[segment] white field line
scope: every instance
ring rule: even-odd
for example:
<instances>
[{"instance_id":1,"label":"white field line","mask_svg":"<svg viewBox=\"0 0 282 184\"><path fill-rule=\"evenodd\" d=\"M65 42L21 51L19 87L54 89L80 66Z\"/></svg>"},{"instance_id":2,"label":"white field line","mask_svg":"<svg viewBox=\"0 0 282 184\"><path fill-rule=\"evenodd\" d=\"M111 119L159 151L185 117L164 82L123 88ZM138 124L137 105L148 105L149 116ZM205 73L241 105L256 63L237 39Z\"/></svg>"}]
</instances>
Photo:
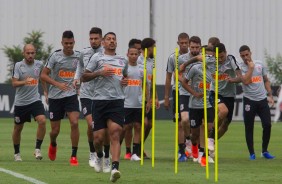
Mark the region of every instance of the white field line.
<instances>
[{"instance_id":1,"label":"white field line","mask_svg":"<svg viewBox=\"0 0 282 184\"><path fill-rule=\"evenodd\" d=\"M46 183L30 177L26 176L22 174L18 173L2 168L0 168L0 172L5 172L3 173L9 174L15 177L28 181L35 184L46 184Z\"/></svg>"}]
</instances>

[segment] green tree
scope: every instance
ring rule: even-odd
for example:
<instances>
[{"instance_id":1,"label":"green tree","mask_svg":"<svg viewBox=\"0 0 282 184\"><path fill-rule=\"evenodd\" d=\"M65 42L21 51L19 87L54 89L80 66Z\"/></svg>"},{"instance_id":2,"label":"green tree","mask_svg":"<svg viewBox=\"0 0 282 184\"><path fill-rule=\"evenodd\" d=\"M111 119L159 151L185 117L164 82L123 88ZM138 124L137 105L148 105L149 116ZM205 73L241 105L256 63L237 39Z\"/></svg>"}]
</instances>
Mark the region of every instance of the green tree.
<instances>
[{"instance_id":1,"label":"green tree","mask_svg":"<svg viewBox=\"0 0 282 184\"><path fill-rule=\"evenodd\" d=\"M53 48L53 46L51 45L45 45L44 41L42 39L44 32L40 31L31 31L33 32L27 34L29 35L23 39L23 45L27 44L31 44L30 43L34 45L36 49L36 56L35 58L44 62L45 63L49 56ZM6 56L9 59L8 70L9 71L7 77L8 79L4 82L8 83L11 83L11 74L15 63L22 60L23 59L22 50L23 46L17 45L18 46L13 45L12 47L5 46L2 49L4 52Z\"/></svg>"},{"instance_id":2,"label":"green tree","mask_svg":"<svg viewBox=\"0 0 282 184\"><path fill-rule=\"evenodd\" d=\"M271 80L272 85L281 85L282 83L282 57L280 53L277 54L275 58L273 57L265 51L265 57L268 69L269 72L271 76L270 80Z\"/></svg>"}]
</instances>

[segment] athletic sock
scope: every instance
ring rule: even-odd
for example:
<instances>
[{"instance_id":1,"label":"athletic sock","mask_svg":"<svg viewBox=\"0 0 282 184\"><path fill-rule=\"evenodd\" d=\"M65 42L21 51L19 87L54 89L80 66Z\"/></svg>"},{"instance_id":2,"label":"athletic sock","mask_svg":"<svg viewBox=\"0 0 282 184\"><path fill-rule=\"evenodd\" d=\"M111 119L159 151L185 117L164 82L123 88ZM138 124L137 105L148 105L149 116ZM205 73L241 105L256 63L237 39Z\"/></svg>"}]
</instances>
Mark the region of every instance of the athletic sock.
<instances>
[{"instance_id":1,"label":"athletic sock","mask_svg":"<svg viewBox=\"0 0 282 184\"><path fill-rule=\"evenodd\" d=\"M109 155L110 145L104 145L104 148L105 158L109 158Z\"/></svg>"},{"instance_id":2,"label":"athletic sock","mask_svg":"<svg viewBox=\"0 0 282 184\"><path fill-rule=\"evenodd\" d=\"M131 153L131 147L126 147L126 153Z\"/></svg>"},{"instance_id":3,"label":"athletic sock","mask_svg":"<svg viewBox=\"0 0 282 184\"><path fill-rule=\"evenodd\" d=\"M72 153L71 157L76 157L77 153L77 151L78 147L72 147Z\"/></svg>"},{"instance_id":4,"label":"athletic sock","mask_svg":"<svg viewBox=\"0 0 282 184\"><path fill-rule=\"evenodd\" d=\"M20 144L14 144L14 154L18 154L20 151Z\"/></svg>"},{"instance_id":5,"label":"athletic sock","mask_svg":"<svg viewBox=\"0 0 282 184\"><path fill-rule=\"evenodd\" d=\"M35 148L37 149L41 149L41 145L43 141L43 140L36 139L36 144Z\"/></svg>"},{"instance_id":6,"label":"athletic sock","mask_svg":"<svg viewBox=\"0 0 282 184\"><path fill-rule=\"evenodd\" d=\"M51 142L52 147L56 147L57 145L57 143L55 142Z\"/></svg>"},{"instance_id":7,"label":"athletic sock","mask_svg":"<svg viewBox=\"0 0 282 184\"><path fill-rule=\"evenodd\" d=\"M119 162L117 161L113 161L112 164L112 170L116 169L117 171L119 168Z\"/></svg>"},{"instance_id":8,"label":"athletic sock","mask_svg":"<svg viewBox=\"0 0 282 184\"><path fill-rule=\"evenodd\" d=\"M95 152L95 150L94 146L93 141L88 141L89 145L90 152L93 153Z\"/></svg>"},{"instance_id":9,"label":"athletic sock","mask_svg":"<svg viewBox=\"0 0 282 184\"><path fill-rule=\"evenodd\" d=\"M140 150L140 144L136 143L133 143L133 154L135 154L139 156L141 155Z\"/></svg>"}]
</instances>

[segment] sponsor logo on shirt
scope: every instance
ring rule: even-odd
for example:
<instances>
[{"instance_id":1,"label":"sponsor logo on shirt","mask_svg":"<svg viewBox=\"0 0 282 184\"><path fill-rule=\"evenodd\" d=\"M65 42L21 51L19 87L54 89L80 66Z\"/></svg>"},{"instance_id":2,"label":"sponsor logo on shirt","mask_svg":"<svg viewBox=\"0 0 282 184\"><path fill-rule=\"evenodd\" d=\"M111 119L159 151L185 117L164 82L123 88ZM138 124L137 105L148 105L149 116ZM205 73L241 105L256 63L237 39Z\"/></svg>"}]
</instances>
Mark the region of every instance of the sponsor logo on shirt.
<instances>
[{"instance_id":1,"label":"sponsor logo on shirt","mask_svg":"<svg viewBox=\"0 0 282 184\"><path fill-rule=\"evenodd\" d=\"M129 79L128 82L128 86L140 86L141 84L141 80L135 79Z\"/></svg>"},{"instance_id":2,"label":"sponsor logo on shirt","mask_svg":"<svg viewBox=\"0 0 282 184\"><path fill-rule=\"evenodd\" d=\"M203 81L202 83L201 81L198 85L199 90L200 89L203 89L204 87ZM206 89L208 89L209 91L210 87L210 83L206 83Z\"/></svg>"},{"instance_id":3,"label":"sponsor logo on shirt","mask_svg":"<svg viewBox=\"0 0 282 184\"><path fill-rule=\"evenodd\" d=\"M59 72L59 77L64 78L74 78L75 73L71 71L67 71L61 70Z\"/></svg>"},{"instance_id":4,"label":"sponsor logo on shirt","mask_svg":"<svg viewBox=\"0 0 282 184\"><path fill-rule=\"evenodd\" d=\"M252 80L252 83L258 83L262 82L262 77L260 76L253 76L251 80Z\"/></svg>"},{"instance_id":5,"label":"sponsor logo on shirt","mask_svg":"<svg viewBox=\"0 0 282 184\"><path fill-rule=\"evenodd\" d=\"M218 80L221 81L228 79L229 75L225 73L221 74L218 75ZM215 74L212 74L213 79L215 79Z\"/></svg>"},{"instance_id":6,"label":"sponsor logo on shirt","mask_svg":"<svg viewBox=\"0 0 282 184\"><path fill-rule=\"evenodd\" d=\"M34 68L34 74L35 76L39 76L40 72L40 69L38 68Z\"/></svg>"},{"instance_id":7,"label":"sponsor logo on shirt","mask_svg":"<svg viewBox=\"0 0 282 184\"><path fill-rule=\"evenodd\" d=\"M38 85L38 80L33 78L33 79L26 84L28 86L34 86Z\"/></svg>"},{"instance_id":8,"label":"sponsor logo on shirt","mask_svg":"<svg viewBox=\"0 0 282 184\"><path fill-rule=\"evenodd\" d=\"M147 76L147 80L151 81L152 79L152 75L148 74Z\"/></svg>"}]
</instances>

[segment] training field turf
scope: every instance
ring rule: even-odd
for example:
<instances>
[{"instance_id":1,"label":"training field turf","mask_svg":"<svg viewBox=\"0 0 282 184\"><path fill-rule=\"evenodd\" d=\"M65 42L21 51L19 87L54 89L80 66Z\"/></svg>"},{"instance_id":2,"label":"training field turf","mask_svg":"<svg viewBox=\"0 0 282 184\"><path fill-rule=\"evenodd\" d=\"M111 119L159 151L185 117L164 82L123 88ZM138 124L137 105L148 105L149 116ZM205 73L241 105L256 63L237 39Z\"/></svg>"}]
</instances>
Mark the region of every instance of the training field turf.
<instances>
[{"instance_id":1,"label":"training field turf","mask_svg":"<svg viewBox=\"0 0 282 184\"><path fill-rule=\"evenodd\" d=\"M0 120L0 183L2 184L15 183L20 184L29 182L6 173L1 172L4 169L30 177L45 183L62 184L67 184L78 183L82 184L95 183L110 183L109 178L111 174L95 173L94 169L89 167L88 162L89 150L86 135L86 122L80 119L80 138L78 154L79 166L74 168L69 165L69 160L71 152L71 147L69 135L70 129L69 124L65 119L61 125L61 131L57 141L58 145L57 159L54 162L49 160L47 154L50 126L49 121L47 124L47 131L45 139L42 146L43 156L43 160L39 161L35 160L33 155L36 130L36 123L32 122L26 124L22 133L21 152L23 162L13 162L13 146L11 136L13 125L13 119L1 119ZM256 183L254 184L269 183L274 184L282 183L282 149L281 140L282 124L278 123L272 125L272 135L269 148L272 154L277 157L273 160L267 160L260 158L261 144L261 124L256 122L255 129L255 149L257 156L256 161L249 161L247 149L244 134L244 128L242 122L233 122L230 126L228 133L219 141L219 179L218 183L231 184L245 184ZM201 167L198 163L194 163L190 160L184 163L179 163L178 175L174 173L174 138L175 124L168 121L156 121L156 129L155 168L151 168L151 160L144 160L144 166L140 166L140 162L132 162L123 159L125 148L123 143L120 166L121 178L117 183L126 184L130 183L139 184L149 183L150 184L177 184L184 183L191 184L214 183L214 165L210 164L210 179L206 181L205 172L205 168ZM151 156L151 136L145 145L145 151Z\"/></svg>"}]
</instances>

